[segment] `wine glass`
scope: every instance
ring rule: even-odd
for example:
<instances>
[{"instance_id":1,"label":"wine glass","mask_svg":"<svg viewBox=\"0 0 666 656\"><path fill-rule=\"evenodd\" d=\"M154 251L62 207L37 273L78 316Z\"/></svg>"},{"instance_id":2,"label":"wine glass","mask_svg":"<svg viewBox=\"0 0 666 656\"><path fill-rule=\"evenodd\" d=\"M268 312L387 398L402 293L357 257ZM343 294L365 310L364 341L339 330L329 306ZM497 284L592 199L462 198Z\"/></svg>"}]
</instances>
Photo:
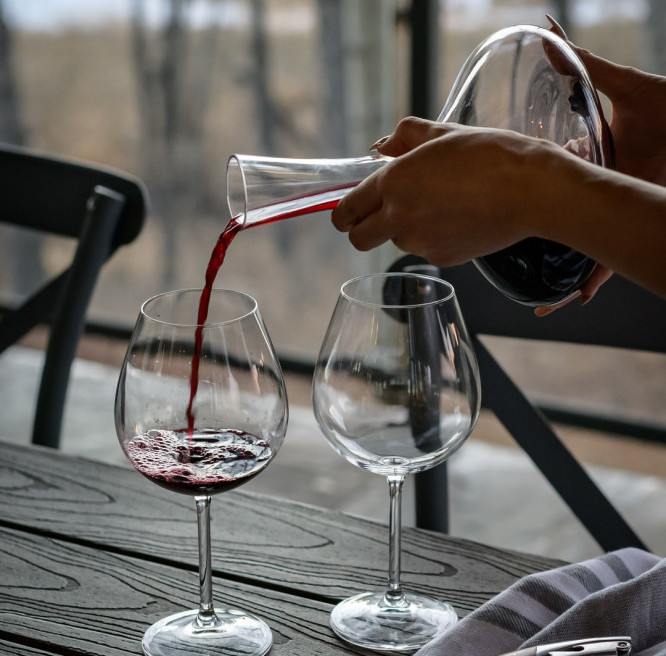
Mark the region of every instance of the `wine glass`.
<instances>
[{"instance_id":1,"label":"wine glass","mask_svg":"<svg viewBox=\"0 0 666 656\"><path fill-rule=\"evenodd\" d=\"M387 477L389 489L389 581L386 591L364 592L343 601L332 610L330 625L337 635L354 645L378 651L413 651L451 627L458 619L450 604L403 591L400 580L401 521L401 491L406 474L421 472L442 463L459 448L474 427L480 404L479 376L475 355L451 284L424 274L398 272L361 276L343 284L316 365L313 383L313 405L316 419L327 440L339 455L358 467Z\"/></svg>"},{"instance_id":2,"label":"wine glass","mask_svg":"<svg viewBox=\"0 0 666 656\"><path fill-rule=\"evenodd\" d=\"M272 646L272 632L262 620L240 610L214 608L212 590L209 515L211 495L237 488L261 472L271 462L283 440L288 420L288 407L282 372L254 298L237 291L214 289L211 293L207 319L197 322L202 290L190 289L161 293L142 304L120 374L115 401L115 424L121 447L132 465L150 480L167 489L195 497L198 525L200 597L199 608L169 616L149 627L141 643L146 656L205 655L216 653L261 656Z\"/></svg>"}]
</instances>

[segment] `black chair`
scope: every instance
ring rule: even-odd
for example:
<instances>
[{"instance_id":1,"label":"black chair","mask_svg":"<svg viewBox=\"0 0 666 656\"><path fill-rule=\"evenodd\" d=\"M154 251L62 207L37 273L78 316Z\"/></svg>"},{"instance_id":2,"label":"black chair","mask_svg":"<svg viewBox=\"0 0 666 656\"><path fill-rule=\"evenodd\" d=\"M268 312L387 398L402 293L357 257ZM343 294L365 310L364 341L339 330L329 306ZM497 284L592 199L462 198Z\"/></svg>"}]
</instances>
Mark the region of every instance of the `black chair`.
<instances>
[{"instance_id":1,"label":"black chair","mask_svg":"<svg viewBox=\"0 0 666 656\"><path fill-rule=\"evenodd\" d=\"M559 408L537 408L498 363L480 339L483 335L594 345L662 353L666 353L666 301L617 275L604 285L592 302L583 308L573 303L545 318L535 319L532 309L518 304L504 297L485 280L472 264L439 270L439 275L453 284L476 351L481 377L483 407L492 411L602 548L607 551L627 546L646 547L641 540L554 432L549 419L658 441L666 442L666 426L627 422L564 411ZM416 523L419 527L447 532L448 528L448 506L445 466L416 475ZM424 265L423 259L407 256L394 265L393 269Z\"/></svg>"},{"instance_id":2,"label":"black chair","mask_svg":"<svg viewBox=\"0 0 666 656\"><path fill-rule=\"evenodd\" d=\"M73 239L78 241L71 263L64 271L45 283L36 291L4 311L0 325L0 354L39 324L51 326L34 417L32 443L58 448L65 401L71 367L85 323L86 311L102 266L119 247L133 241L142 229L147 209L147 196L141 182L123 173L7 145L0 145L0 179L3 183L0 198L0 222Z\"/></svg>"}]
</instances>

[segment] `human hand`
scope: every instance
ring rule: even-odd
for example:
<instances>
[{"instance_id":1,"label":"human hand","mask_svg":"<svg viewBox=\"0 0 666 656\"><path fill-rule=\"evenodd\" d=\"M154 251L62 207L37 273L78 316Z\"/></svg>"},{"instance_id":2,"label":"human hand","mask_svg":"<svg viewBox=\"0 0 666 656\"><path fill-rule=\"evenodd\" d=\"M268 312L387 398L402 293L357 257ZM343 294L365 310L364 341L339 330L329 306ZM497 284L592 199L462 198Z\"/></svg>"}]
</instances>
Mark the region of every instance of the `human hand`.
<instances>
[{"instance_id":1,"label":"human hand","mask_svg":"<svg viewBox=\"0 0 666 656\"><path fill-rule=\"evenodd\" d=\"M635 68L615 64L569 42L586 67L595 88L609 98L612 108L610 127L613 137L617 170L640 179L666 186L666 120L663 109L666 105L666 78L641 71ZM564 30L549 16L552 27L552 31L562 38L568 40Z\"/></svg>"},{"instance_id":2,"label":"human hand","mask_svg":"<svg viewBox=\"0 0 666 656\"><path fill-rule=\"evenodd\" d=\"M393 134L374 145L381 154L396 158L363 181L340 201L332 216L334 227L349 234L350 241L358 249L365 252L391 239L401 249L424 257L433 264L443 266L459 264L475 257L495 252L527 236L529 232L527 216L533 203L543 203L545 189L553 186L539 163L545 152L562 154L563 150L551 143L523 136L513 132L440 123L410 117L402 120ZM576 157L565 154L573 162L580 162Z\"/></svg>"},{"instance_id":3,"label":"human hand","mask_svg":"<svg viewBox=\"0 0 666 656\"><path fill-rule=\"evenodd\" d=\"M589 278L575 294L561 302L553 305L536 307L534 311L535 316L540 317L546 316L554 311L563 307L576 299L580 305L585 305L590 302L600 287L613 275L613 271L602 265L597 264Z\"/></svg>"},{"instance_id":4,"label":"human hand","mask_svg":"<svg viewBox=\"0 0 666 656\"><path fill-rule=\"evenodd\" d=\"M348 232L351 243L360 250L369 250L390 239L405 251L421 255L437 266L450 266L500 249L523 238L518 220L511 231L512 222L538 203L544 206L544 189L557 188L546 176L540 177L541 166L533 161L544 154L555 155L562 149L510 132L437 123L411 117L401 121L394 133L372 146L382 154L398 158L362 183L340 202L332 217L334 226ZM613 273L605 267L597 265L591 277L575 296L560 304L536 309L536 316L543 316L577 298L581 304L589 302L599 288ZM555 208L558 204L545 202L546 207Z\"/></svg>"},{"instance_id":5,"label":"human hand","mask_svg":"<svg viewBox=\"0 0 666 656\"><path fill-rule=\"evenodd\" d=\"M612 110L610 128L614 144L616 169L621 173L666 187L666 118L662 109L666 104L666 77L647 73L631 67L618 65L577 46L569 41L570 45L583 62L596 89L609 99ZM580 303L587 303L598 289L613 274L609 269L598 264L592 275L581 290ZM549 15L553 33L568 41L566 33ZM551 308L537 308L536 313L543 316L559 306Z\"/></svg>"},{"instance_id":6,"label":"human hand","mask_svg":"<svg viewBox=\"0 0 666 656\"><path fill-rule=\"evenodd\" d=\"M498 250L527 236L539 236L569 243L567 227L558 236L549 236L545 225L558 226L562 218L561 209L562 199L590 195L598 205L599 198L585 181L594 176L588 165L574 164L575 157L563 156L564 149L558 147L556 152L543 141L536 143L528 138L507 132L438 124L411 118L403 121L393 134L375 144L379 153L397 158L347 195L333 213L333 223L341 230L349 232L350 240L359 250L368 250L390 239L402 249L420 255L440 266L452 265ZM611 100L613 113L610 125L615 144L617 169L621 172L666 187L666 124L654 110L666 102L666 79L607 61L572 45L587 67L594 85ZM612 272L599 264L577 298L586 303ZM613 250L589 235L583 241L606 257L617 258L620 248ZM618 261L628 275L636 270L633 259L625 253ZM649 190L643 190L643 198L649 201ZM540 209L529 217L526 210ZM536 314L548 314L546 308Z\"/></svg>"},{"instance_id":7,"label":"human hand","mask_svg":"<svg viewBox=\"0 0 666 656\"><path fill-rule=\"evenodd\" d=\"M612 112L610 128L614 144L616 169L631 176L661 185L666 187L666 122L662 112L654 109L666 106L666 78L641 71L635 68L619 65L600 57L570 42L565 32L558 23L548 16L554 33L566 40L580 58L587 69L593 84L598 91L606 95L611 104ZM536 316L544 316L578 297L580 304L588 303L602 284L612 276L612 270L598 264L596 269L577 295L561 304L535 309Z\"/></svg>"}]
</instances>

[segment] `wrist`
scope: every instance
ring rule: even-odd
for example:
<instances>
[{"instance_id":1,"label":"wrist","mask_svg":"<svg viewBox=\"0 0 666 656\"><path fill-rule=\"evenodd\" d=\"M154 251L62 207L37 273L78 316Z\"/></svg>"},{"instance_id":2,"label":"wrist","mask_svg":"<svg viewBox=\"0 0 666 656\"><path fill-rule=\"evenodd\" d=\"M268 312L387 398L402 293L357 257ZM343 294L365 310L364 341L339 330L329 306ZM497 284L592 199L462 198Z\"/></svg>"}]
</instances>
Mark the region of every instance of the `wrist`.
<instances>
[{"instance_id":1,"label":"wrist","mask_svg":"<svg viewBox=\"0 0 666 656\"><path fill-rule=\"evenodd\" d=\"M582 247L591 238L598 237L598 232L605 213L607 177L608 170L580 158L553 144L542 152L537 163L539 173L535 191L540 197L540 202L536 205L539 209L531 214L531 232L534 236L566 244L589 255Z\"/></svg>"}]
</instances>

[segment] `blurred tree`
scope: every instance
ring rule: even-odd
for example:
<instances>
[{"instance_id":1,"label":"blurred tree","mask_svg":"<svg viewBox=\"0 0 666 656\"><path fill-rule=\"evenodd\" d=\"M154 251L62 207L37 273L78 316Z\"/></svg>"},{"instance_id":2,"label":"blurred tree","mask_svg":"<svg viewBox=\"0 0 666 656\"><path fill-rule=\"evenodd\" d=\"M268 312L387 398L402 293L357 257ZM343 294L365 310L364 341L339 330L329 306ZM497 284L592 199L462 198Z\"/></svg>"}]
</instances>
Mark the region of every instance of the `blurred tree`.
<instances>
[{"instance_id":1,"label":"blurred tree","mask_svg":"<svg viewBox=\"0 0 666 656\"><path fill-rule=\"evenodd\" d=\"M666 34L666 2L663 0L649 0L649 9L647 17L647 29L649 36L653 65L653 72L657 74L666 75L666 44L664 41L664 34Z\"/></svg>"},{"instance_id":2,"label":"blurred tree","mask_svg":"<svg viewBox=\"0 0 666 656\"><path fill-rule=\"evenodd\" d=\"M570 19L570 0L553 0L554 10L554 17L559 23L570 38L573 39L574 37L572 33L572 23Z\"/></svg>"},{"instance_id":3,"label":"blurred tree","mask_svg":"<svg viewBox=\"0 0 666 656\"><path fill-rule=\"evenodd\" d=\"M329 157L351 156L364 153L370 143L393 128L396 120L396 27L397 9L395 0L378 0L359 2L352 0L318 0L321 53L324 87L322 101L324 124L321 131L323 142L321 146Z\"/></svg>"},{"instance_id":4,"label":"blurred tree","mask_svg":"<svg viewBox=\"0 0 666 656\"><path fill-rule=\"evenodd\" d=\"M318 0L319 23L323 86L322 105L321 150L328 157L353 157L367 154L369 145L394 128L397 120L397 81L398 77L396 23L398 16L397 0ZM391 244L362 255L363 270L368 267L380 270L387 267L395 258L396 248ZM348 268L354 271L351 261Z\"/></svg>"},{"instance_id":5,"label":"blurred tree","mask_svg":"<svg viewBox=\"0 0 666 656\"><path fill-rule=\"evenodd\" d=\"M271 53L271 33L268 23L268 3L264 0L251 0L251 27L250 54L253 64L249 78L251 82L262 150L268 155L280 156L285 154L281 149L281 141L290 146L307 150L312 147L313 138L302 130L302 126L297 124L297 115L291 107L286 107L277 100L271 88L271 81L280 63ZM279 2L273 2L272 7L279 7Z\"/></svg>"},{"instance_id":6,"label":"blurred tree","mask_svg":"<svg viewBox=\"0 0 666 656\"><path fill-rule=\"evenodd\" d=\"M5 3L0 0L0 141L21 146L25 143L25 131L21 118L21 107L19 90L16 81L12 30L5 17ZM34 289L44 277L41 258L37 256L41 247L41 238L34 234L11 229L3 242L6 253L5 260L12 264L12 287L18 294L22 295Z\"/></svg>"},{"instance_id":7,"label":"blurred tree","mask_svg":"<svg viewBox=\"0 0 666 656\"><path fill-rule=\"evenodd\" d=\"M132 0L133 59L137 81L138 103L141 126L141 154L143 158L143 176L151 190L154 213L164 224L164 244L163 273L164 283L169 287L177 284L177 241L179 228L192 221L196 210L201 202L205 170L204 145L204 120L210 93L210 74L214 59L215 42L217 31L213 25L195 32L189 28L188 9L192 0L162 0L163 20L157 25L151 24L145 0Z\"/></svg>"},{"instance_id":8,"label":"blurred tree","mask_svg":"<svg viewBox=\"0 0 666 656\"><path fill-rule=\"evenodd\" d=\"M281 156L279 141L281 136L292 144L300 144L307 147L308 138L295 123L289 108L283 108L275 99L271 91L271 60L269 30L267 26L267 10L265 0L251 0L251 39L250 43L253 66L251 80L262 152L268 155ZM277 247L282 256L289 256L294 248L293 232L297 229L289 222L276 225Z\"/></svg>"},{"instance_id":9,"label":"blurred tree","mask_svg":"<svg viewBox=\"0 0 666 656\"><path fill-rule=\"evenodd\" d=\"M15 78L14 64L13 37L11 29L5 18L4 1L0 0L0 139L6 142L19 145L24 143L24 129L20 117L20 107L19 96Z\"/></svg>"},{"instance_id":10,"label":"blurred tree","mask_svg":"<svg viewBox=\"0 0 666 656\"><path fill-rule=\"evenodd\" d=\"M255 104L258 114L262 147L268 154L276 154L275 134L277 109L274 104L270 92L269 46L265 24L266 16L265 0L252 0L252 39L251 43L254 62L253 83L255 99Z\"/></svg>"},{"instance_id":11,"label":"blurred tree","mask_svg":"<svg viewBox=\"0 0 666 656\"><path fill-rule=\"evenodd\" d=\"M347 105L346 88L344 72L344 53L342 3L338 0L317 0L321 39L320 40L322 67L324 74L324 82L322 104L325 124L322 128L323 143L321 145L325 151L329 152L331 157L341 157L347 153L346 125Z\"/></svg>"}]
</instances>

